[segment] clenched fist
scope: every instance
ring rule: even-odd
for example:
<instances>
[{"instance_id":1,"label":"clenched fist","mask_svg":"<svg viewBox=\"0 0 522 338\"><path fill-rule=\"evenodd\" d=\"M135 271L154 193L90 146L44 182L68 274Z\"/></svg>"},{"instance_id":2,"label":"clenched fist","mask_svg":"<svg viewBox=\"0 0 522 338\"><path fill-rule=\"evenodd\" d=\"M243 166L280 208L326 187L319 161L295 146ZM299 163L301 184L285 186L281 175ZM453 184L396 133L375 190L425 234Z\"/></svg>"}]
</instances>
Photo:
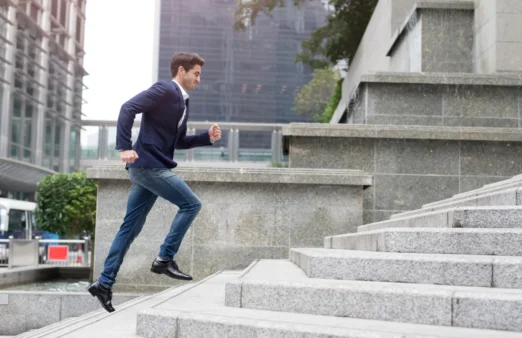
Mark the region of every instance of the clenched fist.
<instances>
[{"instance_id":1,"label":"clenched fist","mask_svg":"<svg viewBox=\"0 0 522 338\"><path fill-rule=\"evenodd\" d=\"M133 150L127 150L123 151L120 151L120 157L123 162L128 163L134 163L135 161L138 157L137 153Z\"/></svg>"},{"instance_id":2,"label":"clenched fist","mask_svg":"<svg viewBox=\"0 0 522 338\"><path fill-rule=\"evenodd\" d=\"M216 124L214 124L210 127L209 132L209 136L211 141L213 142L218 141L221 137L221 132L220 127Z\"/></svg>"}]
</instances>

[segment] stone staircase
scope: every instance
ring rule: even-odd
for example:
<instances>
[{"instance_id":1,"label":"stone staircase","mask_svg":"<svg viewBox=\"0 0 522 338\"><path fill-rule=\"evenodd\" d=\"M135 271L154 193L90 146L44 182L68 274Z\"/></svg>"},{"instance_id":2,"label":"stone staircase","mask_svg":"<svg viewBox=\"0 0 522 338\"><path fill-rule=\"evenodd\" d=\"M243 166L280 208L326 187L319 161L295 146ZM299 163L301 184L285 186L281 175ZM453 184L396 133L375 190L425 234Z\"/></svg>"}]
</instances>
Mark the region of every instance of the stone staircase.
<instances>
[{"instance_id":1,"label":"stone staircase","mask_svg":"<svg viewBox=\"0 0 522 338\"><path fill-rule=\"evenodd\" d=\"M395 216L389 221L361 226L356 233L338 235L325 238L324 248L291 248L288 260L256 260L245 271L219 273L199 283L182 295L170 299L138 314L136 335L146 337L400 337L522 337L522 221L522 207L517 205L516 193L522 183L522 177L517 177L428 205L419 210ZM462 206L462 200L468 201L470 206Z\"/></svg>"},{"instance_id":2,"label":"stone staircase","mask_svg":"<svg viewBox=\"0 0 522 338\"><path fill-rule=\"evenodd\" d=\"M391 220L362 226L354 233L325 237L323 248L290 248L289 259L254 261L246 270L219 272L198 283L187 284L155 295L138 298L122 305L112 315L100 310L78 318L72 318L42 329L28 332L18 337L182 337L186 338L215 337L297 337L400 338L469 337L522 337L522 207L517 204L517 192L522 186L522 175L508 180L486 185L479 189L428 205L417 211L395 215ZM464 199L468 204L462 207Z\"/></svg>"}]
</instances>

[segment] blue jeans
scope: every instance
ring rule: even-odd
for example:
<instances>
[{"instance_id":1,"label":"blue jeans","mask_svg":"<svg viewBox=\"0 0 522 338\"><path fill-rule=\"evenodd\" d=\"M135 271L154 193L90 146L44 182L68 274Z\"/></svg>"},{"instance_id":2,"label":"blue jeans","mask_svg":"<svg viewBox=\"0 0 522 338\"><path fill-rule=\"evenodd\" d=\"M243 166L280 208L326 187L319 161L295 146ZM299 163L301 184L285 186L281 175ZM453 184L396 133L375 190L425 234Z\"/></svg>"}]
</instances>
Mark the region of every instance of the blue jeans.
<instances>
[{"instance_id":1,"label":"blue jeans","mask_svg":"<svg viewBox=\"0 0 522 338\"><path fill-rule=\"evenodd\" d=\"M122 224L112 244L104 265L104 269L98 280L102 286L109 288L113 285L125 255L131 244L141 231L148 215L156 200L160 196L180 208L172 223L170 230L160 248L159 257L165 260L172 260L178 251L181 243L186 232L201 209L201 202L186 183L169 169L159 168L129 168L129 175L132 185L127 204L127 210Z\"/></svg>"}]
</instances>

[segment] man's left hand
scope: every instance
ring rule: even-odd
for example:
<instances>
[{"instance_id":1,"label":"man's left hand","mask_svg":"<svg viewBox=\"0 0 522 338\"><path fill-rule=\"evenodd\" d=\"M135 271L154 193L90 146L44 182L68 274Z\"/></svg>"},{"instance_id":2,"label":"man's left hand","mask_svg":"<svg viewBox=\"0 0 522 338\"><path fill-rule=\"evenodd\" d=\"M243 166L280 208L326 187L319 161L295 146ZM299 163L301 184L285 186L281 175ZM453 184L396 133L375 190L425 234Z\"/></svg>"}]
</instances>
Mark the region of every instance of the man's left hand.
<instances>
[{"instance_id":1,"label":"man's left hand","mask_svg":"<svg viewBox=\"0 0 522 338\"><path fill-rule=\"evenodd\" d=\"M220 128L217 124L213 124L210 128L208 133L209 133L210 140L213 142L218 141L221 137L221 132Z\"/></svg>"}]
</instances>

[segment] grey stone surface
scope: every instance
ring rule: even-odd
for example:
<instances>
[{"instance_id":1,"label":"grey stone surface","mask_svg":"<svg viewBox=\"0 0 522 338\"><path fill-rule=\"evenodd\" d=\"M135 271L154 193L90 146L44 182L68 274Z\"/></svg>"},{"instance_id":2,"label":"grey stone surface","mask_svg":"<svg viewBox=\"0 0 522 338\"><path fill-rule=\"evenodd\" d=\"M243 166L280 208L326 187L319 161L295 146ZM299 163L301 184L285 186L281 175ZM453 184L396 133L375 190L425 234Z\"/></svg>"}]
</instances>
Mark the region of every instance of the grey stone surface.
<instances>
[{"instance_id":1,"label":"grey stone surface","mask_svg":"<svg viewBox=\"0 0 522 338\"><path fill-rule=\"evenodd\" d=\"M323 142L323 146L330 144L332 145L326 149L333 147L341 147L337 143L341 142L335 138L343 138L352 139L356 138L385 139L418 139L429 140L492 141L503 141L518 142L522 141L522 130L511 128L481 128L463 127L459 128L451 127L413 126L375 125L350 125L316 124L293 123L283 126L282 132L285 137L290 138L290 146L300 147L301 141L305 140L310 137L317 137L316 141ZM310 154L313 154L311 150L304 147L300 151L306 151ZM295 153L296 157L304 155ZM310 161L309 165L313 165L313 161ZM371 172L369 169L364 171ZM321 138L327 138L322 141Z\"/></svg>"},{"instance_id":2,"label":"grey stone surface","mask_svg":"<svg viewBox=\"0 0 522 338\"><path fill-rule=\"evenodd\" d=\"M517 188L522 185L521 182L509 179L510 180L501 181L493 180L497 182L494 186L493 184L480 187L474 190L471 189L465 190L465 192L457 194L448 199L442 200L435 202L429 203L422 206L424 208L431 208L450 203L466 200L471 198L475 198L496 193L501 193L506 192L511 190L509 189ZM491 180L487 177L475 177L476 179L471 178L472 184L479 187L482 183L490 181ZM465 178L462 178L461 183L461 187L465 184L464 182Z\"/></svg>"},{"instance_id":3,"label":"grey stone surface","mask_svg":"<svg viewBox=\"0 0 522 338\"><path fill-rule=\"evenodd\" d=\"M462 174L466 175L495 176L512 176L520 174L520 168L522 164L522 160L518 155L522 148L522 143L514 142L462 142L461 151L461 166Z\"/></svg>"},{"instance_id":4,"label":"grey stone surface","mask_svg":"<svg viewBox=\"0 0 522 338\"><path fill-rule=\"evenodd\" d=\"M451 117L501 118L514 119L519 119L518 109L518 100L520 87L470 86L463 85L459 86L448 86L444 92L443 98L444 102L444 116Z\"/></svg>"},{"instance_id":5,"label":"grey stone surface","mask_svg":"<svg viewBox=\"0 0 522 338\"><path fill-rule=\"evenodd\" d=\"M490 287L512 289L518 289L522 287L522 258L518 257L475 256L469 255L425 254L390 253L311 248L303 248L301 249L292 249L290 253L290 260L300 267L310 278L335 279L369 281L408 283L484 287Z\"/></svg>"},{"instance_id":6,"label":"grey stone surface","mask_svg":"<svg viewBox=\"0 0 522 338\"><path fill-rule=\"evenodd\" d=\"M234 246L227 245L194 245L193 267L195 267L193 276L197 281L221 270L241 270L247 267L253 261L257 259L282 259L288 257L289 246L279 247Z\"/></svg>"},{"instance_id":7,"label":"grey stone surface","mask_svg":"<svg viewBox=\"0 0 522 338\"><path fill-rule=\"evenodd\" d=\"M458 326L517 331L521 331L519 318L522 311L522 291L513 289L512 290L472 287L416 284L346 281L308 278L298 267L287 261L262 261L246 275L242 277L242 306L246 308L261 309L283 312L312 313L328 313L335 316L342 316L349 312L348 316L358 318L368 318L375 316L381 319L410 322L427 321L439 321L443 323L437 325ZM350 309L346 308L354 298L358 300ZM488 311L488 304L490 310L505 307L500 311ZM372 302L380 300L380 308ZM431 312L433 316L427 319L426 315ZM432 305L424 305L424 300Z\"/></svg>"},{"instance_id":8,"label":"grey stone surface","mask_svg":"<svg viewBox=\"0 0 522 338\"><path fill-rule=\"evenodd\" d=\"M518 228L522 227L522 207L516 206L518 207L497 207L475 208L458 208L454 211L449 213L448 221L455 226L455 225L459 225L463 227L484 228Z\"/></svg>"},{"instance_id":9,"label":"grey stone surface","mask_svg":"<svg viewBox=\"0 0 522 338\"><path fill-rule=\"evenodd\" d=\"M391 228L362 233L332 236L332 248L337 249L411 253L426 253L449 254L478 255L522 256L522 229L473 229L457 228L449 229L427 228Z\"/></svg>"},{"instance_id":10,"label":"grey stone surface","mask_svg":"<svg viewBox=\"0 0 522 338\"><path fill-rule=\"evenodd\" d=\"M443 176L421 175L384 175L376 174L374 187L377 198L375 204L376 210L409 210L419 208L426 203L447 198L459 192L458 187L458 176Z\"/></svg>"},{"instance_id":11,"label":"grey stone surface","mask_svg":"<svg viewBox=\"0 0 522 338\"><path fill-rule=\"evenodd\" d=\"M241 306L241 297L242 283L243 283L241 279L237 279L235 280L230 281L226 284L225 291L225 305L231 307L235 307L240 308Z\"/></svg>"},{"instance_id":12,"label":"grey stone surface","mask_svg":"<svg viewBox=\"0 0 522 338\"><path fill-rule=\"evenodd\" d=\"M357 228L358 232L370 231L389 228L442 228L451 227L474 228L518 228L522 227L522 208L519 206L495 206L491 207L487 206L485 207L456 207L434 211L430 211L426 210L410 216L396 217L392 219L378 222L368 223Z\"/></svg>"},{"instance_id":13,"label":"grey stone surface","mask_svg":"<svg viewBox=\"0 0 522 338\"><path fill-rule=\"evenodd\" d=\"M386 83L409 84L429 84L434 85L438 84L451 85L493 86L519 87L522 86L522 76L517 74L484 74L452 73L412 73L382 72L365 73L361 78L361 82L366 83Z\"/></svg>"},{"instance_id":14,"label":"grey stone surface","mask_svg":"<svg viewBox=\"0 0 522 338\"><path fill-rule=\"evenodd\" d=\"M302 313L322 315L415 323L433 325L451 325L451 292L437 291L418 291L410 294L405 290L400 290L390 287L379 287L369 284L345 285L336 280L337 285L323 285L299 283L265 283L252 281L244 283L242 289L242 307L248 308L273 311Z\"/></svg>"},{"instance_id":15,"label":"grey stone surface","mask_svg":"<svg viewBox=\"0 0 522 338\"><path fill-rule=\"evenodd\" d=\"M482 294L472 293L463 291L454 293L453 300L453 321L455 326L479 328L485 328L497 330L513 331L522 332L522 317L520 314L522 311L522 295L519 293L506 293L500 296L486 293Z\"/></svg>"},{"instance_id":16,"label":"grey stone surface","mask_svg":"<svg viewBox=\"0 0 522 338\"><path fill-rule=\"evenodd\" d=\"M431 117L433 116L418 116L410 115L412 116L396 115L371 115L366 118L365 122L360 122L364 124L375 125L402 125L431 126L442 126L447 125L448 119L441 116ZM518 123L518 119L516 122Z\"/></svg>"},{"instance_id":17,"label":"grey stone surface","mask_svg":"<svg viewBox=\"0 0 522 338\"><path fill-rule=\"evenodd\" d=\"M2 291L0 294L7 299L7 304L0 305L0 334L5 335L15 335L23 333L33 329L38 329L58 322L67 318L79 316L90 312L99 309L99 302L87 293L66 293L42 292ZM116 308L121 304L140 296L139 294L114 294L114 298L113 303Z\"/></svg>"},{"instance_id":18,"label":"grey stone surface","mask_svg":"<svg viewBox=\"0 0 522 338\"><path fill-rule=\"evenodd\" d=\"M375 83L367 83L368 98L367 115L416 115L433 117L442 116L443 110L443 101L442 103L443 88L435 85L401 84Z\"/></svg>"},{"instance_id":19,"label":"grey stone surface","mask_svg":"<svg viewBox=\"0 0 522 338\"><path fill-rule=\"evenodd\" d=\"M137 316L136 331L141 337L152 338L162 338L177 337L178 327L178 319L182 312L164 311L153 309L145 309Z\"/></svg>"},{"instance_id":20,"label":"grey stone surface","mask_svg":"<svg viewBox=\"0 0 522 338\"><path fill-rule=\"evenodd\" d=\"M497 182L501 182L509 178L509 176L503 176L499 177L495 176L462 176L460 184L461 186L461 190L463 193L455 195L455 197L461 195L465 194L469 194L475 190L481 189L488 184Z\"/></svg>"},{"instance_id":21,"label":"grey stone surface","mask_svg":"<svg viewBox=\"0 0 522 338\"><path fill-rule=\"evenodd\" d=\"M375 170L379 173L396 173L419 174L450 175L459 175L459 145L454 142L431 140L405 140L380 140L376 142L376 163Z\"/></svg>"},{"instance_id":22,"label":"grey stone surface","mask_svg":"<svg viewBox=\"0 0 522 338\"><path fill-rule=\"evenodd\" d=\"M374 146L372 141L358 138L348 139L326 138L292 137L290 140L291 143L290 148L289 163L291 167L299 168L303 167L308 168L361 168L366 171L370 172L374 172ZM350 156L339 156L339 154L350 154ZM323 151L318 151L318 149L323 149Z\"/></svg>"},{"instance_id":23,"label":"grey stone surface","mask_svg":"<svg viewBox=\"0 0 522 338\"><path fill-rule=\"evenodd\" d=\"M479 127L502 128L518 128L520 122L518 118L492 118L484 117L486 118L478 117L443 117L443 126L466 127ZM486 110L482 112L487 113Z\"/></svg>"},{"instance_id":24,"label":"grey stone surface","mask_svg":"<svg viewBox=\"0 0 522 338\"><path fill-rule=\"evenodd\" d=\"M185 236L176 259L182 271L189 273L197 280L221 269L241 269L257 258L287 258L289 246L323 246L323 236L356 231L356 226L363 223L363 185L353 185L341 177L354 175L358 177L360 171L330 170L314 170L310 169L271 171L267 175L288 177L262 183L249 183L239 177L236 182L223 181L223 177L229 175L226 171L196 168L191 170L214 177L216 181L207 183L206 178L199 181L187 181L190 187L202 202L202 209ZM159 197L148 216L142 231L132 245L123 262L114 288L121 291L160 290L179 283L164 276L150 273L150 265L158 253L178 208ZM130 182L121 175L121 168L102 167L92 169L90 173L98 183L98 207L96 228L97 238L95 253L94 276L99 276L112 241L122 223L125 212ZM311 177L314 183L300 182L298 178L290 178L293 174ZM371 176L365 174L360 184L372 184ZM318 184L335 178L340 178L335 184ZM180 169L180 176L187 175L187 169ZM248 176L258 171L247 169ZM239 176L240 170L231 170Z\"/></svg>"},{"instance_id":25,"label":"grey stone surface","mask_svg":"<svg viewBox=\"0 0 522 338\"><path fill-rule=\"evenodd\" d=\"M488 191L483 194L467 196L463 198L449 199L441 203L426 205L421 209L414 210L395 214L391 216L391 219L402 218L434 211L457 207L474 206L512 206L521 205L522 199L522 188L508 188L490 192Z\"/></svg>"},{"instance_id":26,"label":"grey stone surface","mask_svg":"<svg viewBox=\"0 0 522 338\"><path fill-rule=\"evenodd\" d=\"M406 254L395 254L375 252L365 252L325 249L292 249L290 257L292 262L301 267L308 277L313 278L370 281L426 284L472 286L492 287L492 274L493 258L485 257L434 255ZM519 272L522 266L522 258L517 261ZM513 261L512 266L517 265Z\"/></svg>"},{"instance_id":27,"label":"grey stone surface","mask_svg":"<svg viewBox=\"0 0 522 338\"><path fill-rule=\"evenodd\" d=\"M418 43L422 45L422 72L452 72L471 73L473 69L473 22L474 14L473 10L465 9L449 9L420 9L420 19L422 27L422 40Z\"/></svg>"},{"instance_id":28,"label":"grey stone surface","mask_svg":"<svg viewBox=\"0 0 522 338\"><path fill-rule=\"evenodd\" d=\"M284 168L210 168L200 167L182 168L180 167L173 170L179 177L188 182L208 182L213 183L217 182L238 183L286 184L353 185L371 185L371 177L367 174L359 170L336 170L314 169ZM97 180L128 180L128 175L126 170L120 166L99 166L86 169L89 178Z\"/></svg>"},{"instance_id":29,"label":"grey stone surface","mask_svg":"<svg viewBox=\"0 0 522 338\"><path fill-rule=\"evenodd\" d=\"M503 72L512 72L516 71L520 72L522 69L522 58L520 55L522 51L522 42L497 42L496 46L497 66L498 71Z\"/></svg>"},{"instance_id":30,"label":"grey stone surface","mask_svg":"<svg viewBox=\"0 0 522 338\"><path fill-rule=\"evenodd\" d=\"M510 338L516 336L511 332L500 332L452 327L432 326L413 324L348 318L295 313L283 313L279 312L234 308L223 306L223 296L226 284L234 280L238 276L223 274L219 274L185 293L178 295L163 303L155 305L153 309L148 310L143 314L152 315L157 312L158 318L169 316L176 318L177 332L180 337L227 337L234 338L257 337L306 338L312 337L383 338L397 338L472 337L476 338L497 337ZM155 330L164 327L168 330L172 329L173 323L168 320L157 320ZM139 331L140 336L147 337L153 337L145 332ZM139 314L140 320L145 318Z\"/></svg>"},{"instance_id":31,"label":"grey stone surface","mask_svg":"<svg viewBox=\"0 0 522 338\"><path fill-rule=\"evenodd\" d=\"M355 103L354 107L358 109L357 113L366 117L362 120L354 119L353 123L370 124L384 124L409 125L413 124L458 127L473 127L518 128L520 124L519 110L520 86L469 85L463 84L451 84L437 83L438 77L433 77L435 84L421 83L372 82L362 83L365 103ZM352 108L348 113L349 115L356 113Z\"/></svg>"}]
</instances>

